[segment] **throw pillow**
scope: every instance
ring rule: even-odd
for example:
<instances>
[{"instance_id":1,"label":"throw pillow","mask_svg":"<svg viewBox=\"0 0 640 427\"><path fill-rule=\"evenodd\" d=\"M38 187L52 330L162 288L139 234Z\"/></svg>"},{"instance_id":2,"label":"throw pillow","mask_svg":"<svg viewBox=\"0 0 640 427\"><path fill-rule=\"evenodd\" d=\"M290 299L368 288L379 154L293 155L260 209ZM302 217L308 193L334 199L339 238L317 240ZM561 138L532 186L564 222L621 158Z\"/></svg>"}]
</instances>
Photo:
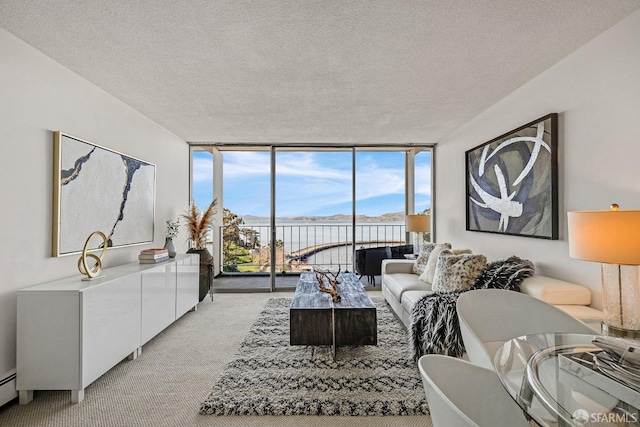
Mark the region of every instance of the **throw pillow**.
<instances>
[{"instance_id":1,"label":"throw pillow","mask_svg":"<svg viewBox=\"0 0 640 427\"><path fill-rule=\"evenodd\" d=\"M452 246L448 243L439 244L433 243L422 243L419 254L417 258L414 263L412 270L414 274L420 275L423 273L432 252L436 247L440 245L444 245L448 250Z\"/></svg>"},{"instance_id":2,"label":"throw pillow","mask_svg":"<svg viewBox=\"0 0 640 427\"><path fill-rule=\"evenodd\" d=\"M528 260L522 259L516 256L512 256L504 260L500 260L487 264L485 268L475 281L473 285L473 289L480 289L495 288L516 291L520 292L520 285L523 280L532 276L535 272L534 266L532 262Z\"/></svg>"},{"instance_id":3,"label":"throw pillow","mask_svg":"<svg viewBox=\"0 0 640 427\"><path fill-rule=\"evenodd\" d=\"M451 248L449 244L443 244L441 245L436 245L432 250L430 254L427 262L422 273L418 279L431 285L433 283L437 262L440 254L444 250L450 250Z\"/></svg>"},{"instance_id":4,"label":"throw pillow","mask_svg":"<svg viewBox=\"0 0 640 427\"><path fill-rule=\"evenodd\" d=\"M486 265L486 256L477 254L463 254L455 255L448 251L442 251L438 258L432 288L433 292L449 292L470 289L476 279L482 272Z\"/></svg>"},{"instance_id":5,"label":"throw pillow","mask_svg":"<svg viewBox=\"0 0 640 427\"><path fill-rule=\"evenodd\" d=\"M415 261L413 265L412 272L419 275L423 272L427 262L428 262L429 256L436 244L434 243L423 243L420 247L419 254Z\"/></svg>"},{"instance_id":6,"label":"throw pillow","mask_svg":"<svg viewBox=\"0 0 640 427\"><path fill-rule=\"evenodd\" d=\"M451 249L451 253L455 255L464 254L470 254L473 252L469 249Z\"/></svg>"}]
</instances>

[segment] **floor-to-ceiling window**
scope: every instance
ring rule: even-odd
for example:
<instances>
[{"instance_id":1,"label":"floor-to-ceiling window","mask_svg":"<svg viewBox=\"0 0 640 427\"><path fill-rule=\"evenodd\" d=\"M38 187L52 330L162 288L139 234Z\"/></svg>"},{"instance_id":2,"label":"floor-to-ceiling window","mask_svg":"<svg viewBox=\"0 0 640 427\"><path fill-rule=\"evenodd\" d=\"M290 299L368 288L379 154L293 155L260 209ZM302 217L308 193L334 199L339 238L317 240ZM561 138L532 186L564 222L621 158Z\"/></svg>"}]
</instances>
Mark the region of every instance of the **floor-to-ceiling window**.
<instances>
[{"instance_id":1,"label":"floor-to-ceiling window","mask_svg":"<svg viewBox=\"0 0 640 427\"><path fill-rule=\"evenodd\" d=\"M431 215L432 207L432 152L429 150L423 150L414 153L414 159L413 163L414 167L413 184L413 212L407 212L409 213L424 214ZM432 232L422 234L417 244L426 241L431 241ZM416 252L418 251L416 247Z\"/></svg>"},{"instance_id":2,"label":"floor-to-ceiling window","mask_svg":"<svg viewBox=\"0 0 640 427\"><path fill-rule=\"evenodd\" d=\"M271 185L270 150L250 150L248 151L229 151L223 153L222 172L223 212L224 210L223 223L219 229L220 236L223 273L234 274L251 274L252 279L245 286L252 288L270 288L270 280L271 268L270 233Z\"/></svg>"},{"instance_id":3,"label":"floor-to-ceiling window","mask_svg":"<svg viewBox=\"0 0 640 427\"><path fill-rule=\"evenodd\" d=\"M406 165L405 151L374 150L370 148L355 151L355 172L356 188L355 195L356 209L355 228L356 232L355 239L356 248L364 248L382 246L400 245L405 243L405 234L404 230L406 193L405 183Z\"/></svg>"},{"instance_id":4,"label":"floor-to-ceiling window","mask_svg":"<svg viewBox=\"0 0 640 427\"><path fill-rule=\"evenodd\" d=\"M213 168L213 156L211 152L202 150L193 152L192 163L192 183L193 181L191 199L199 206L197 207L205 208L212 202L214 197Z\"/></svg>"},{"instance_id":5,"label":"floor-to-ceiling window","mask_svg":"<svg viewBox=\"0 0 640 427\"><path fill-rule=\"evenodd\" d=\"M211 151L192 149L191 168L191 195L190 199L198 208L201 211L205 210L214 200L214 157ZM215 253L213 237L215 236L214 230L210 230L205 239L205 245L210 253ZM183 228L185 225L183 219L182 221ZM186 234L186 229L182 232Z\"/></svg>"},{"instance_id":6,"label":"floor-to-ceiling window","mask_svg":"<svg viewBox=\"0 0 640 427\"><path fill-rule=\"evenodd\" d=\"M404 216L408 213L429 212L431 207L431 150L425 147L322 147L294 147L288 146L262 147L194 146L192 160L192 197L200 205L206 205L215 197L223 214L212 231L211 249L224 276L244 276L244 286L251 288L289 288L296 282L284 279L314 268L354 271L353 252L360 247L386 246L405 243Z\"/></svg>"},{"instance_id":7,"label":"floor-to-ceiling window","mask_svg":"<svg viewBox=\"0 0 640 427\"><path fill-rule=\"evenodd\" d=\"M352 234L353 190L352 149L299 149L277 148L275 152L275 193L276 271L284 273L298 273L315 268L346 271L351 270Z\"/></svg>"}]
</instances>

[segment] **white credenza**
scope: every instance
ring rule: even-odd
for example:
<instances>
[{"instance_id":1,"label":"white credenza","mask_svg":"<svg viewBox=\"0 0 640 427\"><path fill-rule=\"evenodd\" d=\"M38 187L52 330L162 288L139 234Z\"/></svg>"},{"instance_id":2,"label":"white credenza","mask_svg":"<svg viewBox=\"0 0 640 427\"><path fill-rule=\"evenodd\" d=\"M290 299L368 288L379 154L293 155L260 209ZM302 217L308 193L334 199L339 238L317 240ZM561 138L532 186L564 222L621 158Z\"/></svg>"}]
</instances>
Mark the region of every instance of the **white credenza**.
<instances>
[{"instance_id":1,"label":"white credenza","mask_svg":"<svg viewBox=\"0 0 640 427\"><path fill-rule=\"evenodd\" d=\"M199 255L185 254L160 264L145 264L133 263L103 270L101 278L85 282L80 275L19 290L17 304L17 364L16 385L21 405L33 400L33 390L71 390L71 402L77 403L83 400L86 387L125 358L134 359L141 354L142 346L189 310L197 307L199 299Z\"/></svg>"}]
</instances>

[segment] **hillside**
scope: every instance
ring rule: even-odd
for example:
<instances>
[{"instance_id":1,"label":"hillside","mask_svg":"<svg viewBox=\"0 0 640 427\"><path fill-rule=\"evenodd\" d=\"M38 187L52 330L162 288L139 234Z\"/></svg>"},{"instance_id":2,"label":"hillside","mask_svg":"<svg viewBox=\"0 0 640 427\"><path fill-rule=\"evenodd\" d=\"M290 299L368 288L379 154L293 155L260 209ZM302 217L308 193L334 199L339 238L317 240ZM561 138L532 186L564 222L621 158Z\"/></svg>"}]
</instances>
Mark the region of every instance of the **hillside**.
<instances>
[{"instance_id":1,"label":"hillside","mask_svg":"<svg viewBox=\"0 0 640 427\"><path fill-rule=\"evenodd\" d=\"M338 222L351 222L351 215L341 214L333 214L335 215L323 216L296 216L278 217L276 221L292 221L315 222L329 222L333 221ZM405 216L404 212L396 212L392 213L388 213L378 216L356 215L356 221L361 223L372 222L402 222L405 220ZM269 217L262 217L250 215L241 216L245 222L265 222L269 221Z\"/></svg>"}]
</instances>

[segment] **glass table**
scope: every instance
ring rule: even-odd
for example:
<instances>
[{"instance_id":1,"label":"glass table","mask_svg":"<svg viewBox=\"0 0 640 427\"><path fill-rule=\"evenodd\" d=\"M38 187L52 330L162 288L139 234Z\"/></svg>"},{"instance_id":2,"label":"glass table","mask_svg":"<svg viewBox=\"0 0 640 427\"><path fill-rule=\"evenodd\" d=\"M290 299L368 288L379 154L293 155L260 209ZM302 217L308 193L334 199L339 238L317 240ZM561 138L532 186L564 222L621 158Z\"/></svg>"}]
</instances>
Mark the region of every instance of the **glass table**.
<instances>
[{"instance_id":1,"label":"glass table","mask_svg":"<svg viewBox=\"0 0 640 427\"><path fill-rule=\"evenodd\" d=\"M506 342L499 349L495 356L494 362L498 376L507 391L524 411L527 417L541 426L640 426L640 392L624 385L610 376L605 375L596 368L593 356L599 354L602 350L591 343L595 335L567 334L556 334L550 333L523 336Z\"/></svg>"}]
</instances>

